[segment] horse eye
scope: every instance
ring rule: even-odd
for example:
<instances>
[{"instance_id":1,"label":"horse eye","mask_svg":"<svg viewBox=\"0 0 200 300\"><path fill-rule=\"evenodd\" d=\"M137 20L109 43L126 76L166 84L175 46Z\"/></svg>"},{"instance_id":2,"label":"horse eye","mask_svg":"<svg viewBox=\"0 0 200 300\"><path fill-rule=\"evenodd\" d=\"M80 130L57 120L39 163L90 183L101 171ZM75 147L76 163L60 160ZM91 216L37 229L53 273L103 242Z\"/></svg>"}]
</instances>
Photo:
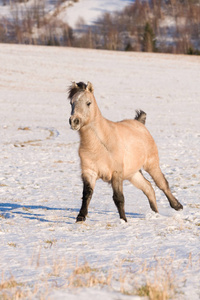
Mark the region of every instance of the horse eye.
<instances>
[{"instance_id":1,"label":"horse eye","mask_svg":"<svg viewBox=\"0 0 200 300\"><path fill-rule=\"evenodd\" d=\"M87 104L88 108L91 104L91 102L88 102Z\"/></svg>"}]
</instances>

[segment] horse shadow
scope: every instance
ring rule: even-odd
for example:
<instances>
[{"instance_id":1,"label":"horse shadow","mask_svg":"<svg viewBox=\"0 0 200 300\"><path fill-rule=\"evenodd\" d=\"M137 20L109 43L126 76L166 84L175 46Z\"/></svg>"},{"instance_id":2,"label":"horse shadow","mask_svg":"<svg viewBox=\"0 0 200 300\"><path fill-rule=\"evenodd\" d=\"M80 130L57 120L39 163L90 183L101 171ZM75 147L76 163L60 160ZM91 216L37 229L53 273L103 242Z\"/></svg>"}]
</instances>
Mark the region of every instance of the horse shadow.
<instances>
[{"instance_id":1,"label":"horse shadow","mask_svg":"<svg viewBox=\"0 0 200 300\"><path fill-rule=\"evenodd\" d=\"M42 222L52 223L63 223L63 219L62 221L56 220L57 221L51 220L49 220L47 214L46 216L45 211L64 211L68 212L68 214L65 219L69 220L64 223L68 224L72 224L74 223L76 219L75 220L74 214L72 217L71 213L77 213L78 215L79 209L77 208L70 208L52 207L40 205L23 205L15 203L0 203L0 216L6 219L11 219L18 215L26 219L35 220ZM135 219L142 219L144 218L144 214L135 213L127 212L126 214L128 218ZM94 212L101 215L102 215L111 214L115 213L113 211L103 210L98 210ZM38 213L37 210L41 210ZM32 212L32 211L36 211L37 212Z\"/></svg>"},{"instance_id":2,"label":"horse shadow","mask_svg":"<svg viewBox=\"0 0 200 300\"><path fill-rule=\"evenodd\" d=\"M145 214L135 213L130 212L126 212L126 216L132 219L143 219L145 218ZM113 210L114 211L108 210L101 210L95 211L93 211L97 214L102 215L108 215L106 214L112 215L110 214L114 215L115 213L118 214L118 212L116 212Z\"/></svg>"},{"instance_id":3,"label":"horse shadow","mask_svg":"<svg viewBox=\"0 0 200 300\"><path fill-rule=\"evenodd\" d=\"M128 212L127 211L126 216L134 219L144 219L145 218L145 214L135 213Z\"/></svg>"},{"instance_id":4,"label":"horse shadow","mask_svg":"<svg viewBox=\"0 0 200 300\"><path fill-rule=\"evenodd\" d=\"M55 221L46 219L45 211L62 211L77 212L78 214L79 209L65 208L53 207L38 205L22 205L15 203L0 203L0 216L6 219L11 219L15 217L15 215L19 215L23 217L24 218L32 220L37 220L41 222L56 223L63 223L63 221ZM32 210L43 210L42 212L38 213L39 212L33 213ZM73 218L71 219L75 219L71 216L68 216L68 219Z\"/></svg>"}]
</instances>

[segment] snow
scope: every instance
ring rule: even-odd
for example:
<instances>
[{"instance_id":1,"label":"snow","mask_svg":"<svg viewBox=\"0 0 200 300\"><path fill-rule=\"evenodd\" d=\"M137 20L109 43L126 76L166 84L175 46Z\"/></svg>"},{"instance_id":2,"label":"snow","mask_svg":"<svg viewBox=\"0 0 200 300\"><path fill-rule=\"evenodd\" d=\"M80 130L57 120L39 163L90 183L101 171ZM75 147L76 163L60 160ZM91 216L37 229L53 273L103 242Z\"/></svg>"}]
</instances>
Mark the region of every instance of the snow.
<instances>
[{"instance_id":1,"label":"snow","mask_svg":"<svg viewBox=\"0 0 200 300\"><path fill-rule=\"evenodd\" d=\"M160 280L159 285L166 281L173 282L176 292L172 298L197 300L200 296L200 258L199 254L200 236L200 130L199 114L200 110L200 87L199 83L200 67L199 57L89 50L0 44L0 141L1 147L0 158L1 162L0 185L1 200L0 205L0 268L2 275L0 282L0 295L2 292L2 282L7 281L12 275L18 286L6 290L7 295L16 295L16 290L25 293L26 298L71 299L140 299L135 290L143 286L147 282ZM71 130L68 121L70 114L70 107L66 91L72 80L79 81L91 81L94 86L96 98L103 115L113 121L133 117L136 109L142 108L147 114L147 126L157 143L160 155L161 168L168 180L174 194L184 206L183 211L177 212L170 208L167 200L159 189L155 188L159 211L159 215L152 212L145 196L128 182L124 182L124 190L128 223L121 222L113 202L111 187L98 180L89 209L89 214L85 223L76 225L75 220L81 204L82 186L78 153L79 138L77 133ZM85 265L89 266L91 271L77 273L77 269ZM82 285L76 286L81 279Z\"/></svg>"},{"instance_id":2,"label":"snow","mask_svg":"<svg viewBox=\"0 0 200 300\"><path fill-rule=\"evenodd\" d=\"M80 19L81 18L84 20L87 25L93 25L98 18L103 14L109 12L114 12L120 10L122 10L124 7L133 3L133 0L108 0L110 1L104 0L82 0L77 2L70 6L68 6L66 2L62 5L61 14L60 12L59 17L62 21L66 21L72 28L76 27L77 23Z\"/></svg>"},{"instance_id":3,"label":"snow","mask_svg":"<svg viewBox=\"0 0 200 300\"><path fill-rule=\"evenodd\" d=\"M77 22L82 18L88 26L94 24L97 19L103 14L107 12L114 12L122 9L129 4L133 3L133 0L108 0L110 1L104 0L80 0L76 2L70 1L65 1L60 5L58 10L56 1L46 0L44 2L45 12L51 15L56 12L57 17L63 21L68 23L72 28L76 28ZM22 11L26 11L27 8L34 7L35 3L35 0L30 0L26 3L19 3L18 6L11 4L7 1L7 5L3 5L3 0L0 0L0 16L8 18L13 18L13 17L17 11L18 18L23 17Z\"/></svg>"}]
</instances>

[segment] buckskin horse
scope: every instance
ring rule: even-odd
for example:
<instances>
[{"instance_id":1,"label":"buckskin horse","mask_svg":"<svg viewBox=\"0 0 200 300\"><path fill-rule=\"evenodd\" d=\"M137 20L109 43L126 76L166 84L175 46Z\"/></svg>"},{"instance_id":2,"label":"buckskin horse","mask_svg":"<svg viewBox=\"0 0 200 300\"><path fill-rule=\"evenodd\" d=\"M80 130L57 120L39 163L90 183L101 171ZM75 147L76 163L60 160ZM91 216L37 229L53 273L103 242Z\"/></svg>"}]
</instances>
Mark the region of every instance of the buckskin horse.
<instances>
[{"instance_id":1,"label":"buckskin horse","mask_svg":"<svg viewBox=\"0 0 200 300\"><path fill-rule=\"evenodd\" d=\"M85 221L88 212L88 208L93 192L95 186L96 180L101 178L103 181L111 183L113 191L113 199L119 213L120 218L127 222L124 207L123 180L129 180L133 185L142 190L147 197L152 210L157 213L158 211L154 189L149 181L143 175L141 169L143 169L150 174L158 187L163 191L167 198L171 207L178 211L184 208L172 194L167 181L160 169L158 152L156 144L153 138L145 126L146 114L142 111L137 111L135 119L124 120L117 122L113 122L104 118L101 113L95 99L93 85L89 82L86 84L82 82L77 83L73 82L69 89L69 96L71 107L71 115L69 121L72 129L79 132L80 138L79 154L81 163L83 186L82 206L76 220L78 222Z\"/></svg>"}]
</instances>

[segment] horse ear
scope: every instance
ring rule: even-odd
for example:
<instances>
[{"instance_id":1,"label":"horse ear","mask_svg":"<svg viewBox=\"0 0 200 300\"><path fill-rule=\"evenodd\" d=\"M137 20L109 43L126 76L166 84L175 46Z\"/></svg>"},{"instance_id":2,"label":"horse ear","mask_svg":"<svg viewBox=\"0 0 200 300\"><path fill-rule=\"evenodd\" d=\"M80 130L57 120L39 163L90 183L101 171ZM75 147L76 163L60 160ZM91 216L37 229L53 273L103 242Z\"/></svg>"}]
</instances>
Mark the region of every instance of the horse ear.
<instances>
[{"instance_id":1,"label":"horse ear","mask_svg":"<svg viewBox=\"0 0 200 300\"><path fill-rule=\"evenodd\" d=\"M78 86L74 80L71 85L71 88L78 88Z\"/></svg>"},{"instance_id":2,"label":"horse ear","mask_svg":"<svg viewBox=\"0 0 200 300\"><path fill-rule=\"evenodd\" d=\"M94 90L93 86L91 82L88 82L86 88L86 90L92 93L94 92Z\"/></svg>"}]
</instances>

